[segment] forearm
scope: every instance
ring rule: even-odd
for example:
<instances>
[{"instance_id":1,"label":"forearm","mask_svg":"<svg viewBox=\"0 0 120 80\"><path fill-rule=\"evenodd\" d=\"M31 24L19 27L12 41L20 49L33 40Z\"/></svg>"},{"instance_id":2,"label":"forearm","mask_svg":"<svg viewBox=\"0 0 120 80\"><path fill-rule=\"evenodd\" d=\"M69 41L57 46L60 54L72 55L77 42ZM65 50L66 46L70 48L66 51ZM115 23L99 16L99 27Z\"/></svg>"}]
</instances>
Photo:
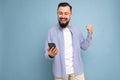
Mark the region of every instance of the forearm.
<instances>
[{"instance_id":1,"label":"forearm","mask_svg":"<svg viewBox=\"0 0 120 80\"><path fill-rule=\"evenodd\" d=\"M86 49L90 46L92 39L92 34L88 34L87 38L85 40L84 38L82 42L81 43L81 49L86 50L88 50Z\"/></svg>"}]
</instances>

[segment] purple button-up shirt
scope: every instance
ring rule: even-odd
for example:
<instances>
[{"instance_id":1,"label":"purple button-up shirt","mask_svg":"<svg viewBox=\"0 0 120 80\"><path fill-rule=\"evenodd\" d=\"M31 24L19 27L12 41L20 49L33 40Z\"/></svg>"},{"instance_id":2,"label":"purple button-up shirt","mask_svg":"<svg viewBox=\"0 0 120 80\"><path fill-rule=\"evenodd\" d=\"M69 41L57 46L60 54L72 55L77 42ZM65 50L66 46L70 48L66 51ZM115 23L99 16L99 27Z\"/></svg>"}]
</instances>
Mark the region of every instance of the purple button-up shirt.
<instances>
[{"instance_id":1,"label":"purple button-up shirt","mask_svg":"<svg viewBox=\"0 0 120 80\"><path fill-rule=\"evenodd\" d=\"M45 57L50 60L53 60L53 73L55 77L61 78L65 78L66 76L66 69L65 65L64 50L64 40L63 31L61 27L60 28L59 24L56 25L49 30L46 42L45 49ZM73 54L73 63L74 71L74 75L79 75L83 73L83 66L81 57L80 53L80 49L86 50L89 46L91 42L92 38L92 35L90 34L89 33L87 37L85 40L82 34L79 29L80 28L78 28L74 26L68 25L68 27L71 33L72 37ZM57 55L53 58L50 58L48 55L48 50L47 52L48 47L48 43L55 43L57 48L59 49L59 51Z\"/></svg>"}]
</instances>

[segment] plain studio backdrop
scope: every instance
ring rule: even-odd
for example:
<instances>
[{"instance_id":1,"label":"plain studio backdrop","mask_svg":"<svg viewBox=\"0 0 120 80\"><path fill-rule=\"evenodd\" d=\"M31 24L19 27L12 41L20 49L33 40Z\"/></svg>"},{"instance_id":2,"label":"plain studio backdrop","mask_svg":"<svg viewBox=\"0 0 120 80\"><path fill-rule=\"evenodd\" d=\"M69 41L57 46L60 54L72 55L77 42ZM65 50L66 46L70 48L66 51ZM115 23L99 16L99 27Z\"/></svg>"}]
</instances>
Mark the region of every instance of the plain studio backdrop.
<instances>
[{"instance_id":1,"label":"plain studio backdrop","mask_svg":"<svg viewBox=\"0 0 120 80\"><path fill-rule=\"evenodd\" d=\"M91 45L88 49L87 51L82 51L82 53L81 53L84 66L85 76L86 80L120 80L120 0L0 0L0 80L53 80L54 78L52 72L52 62L45 59L44 55L45 51L44 53L45 42L48 30L54 25L57 24L57 16L56 14L57 10L57 6L59 2L66 1L70 3L72 5L73 9L73 14L71 19L71 23L79 28L85 37L86 37L87 33L85 26L89 23L93 25L93 40Z\"/></svg>"}]
</instances>

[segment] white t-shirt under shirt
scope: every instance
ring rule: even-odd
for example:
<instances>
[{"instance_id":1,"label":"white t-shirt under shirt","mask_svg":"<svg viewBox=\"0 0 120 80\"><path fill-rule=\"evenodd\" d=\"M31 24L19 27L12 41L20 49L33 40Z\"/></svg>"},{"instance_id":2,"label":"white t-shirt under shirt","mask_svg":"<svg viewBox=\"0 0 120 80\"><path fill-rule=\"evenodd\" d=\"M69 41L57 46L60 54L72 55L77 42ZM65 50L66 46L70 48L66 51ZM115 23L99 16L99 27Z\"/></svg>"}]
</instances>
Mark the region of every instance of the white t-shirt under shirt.
<instances>
[{"instance_id":1,"label":"white t-shirt under shirt","mask_svg":"<svg viewBox=\"0 0 120 80\"><path fill-rule=\"evenodd\" d=\"M66 70L66 74L69 74L74 73L73 62L73 51L72 42L72 38L70 30L68 28L64 28L63 31L64 36L64 40L65 52L64 51L65 55L64 53L65 57L65 62Z\"/></svg>"}]
</instances>

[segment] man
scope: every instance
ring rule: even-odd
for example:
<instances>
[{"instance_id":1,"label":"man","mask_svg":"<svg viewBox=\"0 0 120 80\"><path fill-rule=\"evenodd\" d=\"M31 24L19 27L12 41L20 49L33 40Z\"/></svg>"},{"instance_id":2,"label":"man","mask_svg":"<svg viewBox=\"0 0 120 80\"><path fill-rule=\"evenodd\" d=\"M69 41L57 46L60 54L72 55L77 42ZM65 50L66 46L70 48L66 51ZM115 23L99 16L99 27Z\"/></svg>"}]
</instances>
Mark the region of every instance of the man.
<instances>
[{"instance_id":1,"label":"man","mask_svg":"<svg viewBox=\"0 0 120 80\"><path fill-rule=\"evenodd\" d=\"M90 44L90 43L92 39L92 27L91 25L87 25L88 36L85 40L82 34L77 27L70 25L69 22L72 15L72 9L71 5L66 2L61 2L63 3L59 3L57 10L58 22L58 24L53 27L49 30L46 42L45 53L45 57L50 60L53 60L53 71L55 79L56 80L68 80L69 77L72 80L84 80L84 74L82 60L80 54L80 49L86 50ZM56 47L49 48L48 43L55 43Z\"/></svg>"}]
</instances>

